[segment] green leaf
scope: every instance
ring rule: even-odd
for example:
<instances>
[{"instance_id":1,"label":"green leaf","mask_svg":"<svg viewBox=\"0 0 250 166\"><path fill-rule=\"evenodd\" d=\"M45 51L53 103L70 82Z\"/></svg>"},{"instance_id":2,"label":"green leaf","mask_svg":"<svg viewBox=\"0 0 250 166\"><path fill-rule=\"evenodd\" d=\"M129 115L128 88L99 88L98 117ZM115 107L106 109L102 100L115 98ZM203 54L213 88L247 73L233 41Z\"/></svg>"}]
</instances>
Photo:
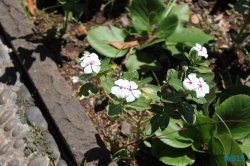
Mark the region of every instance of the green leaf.
<instances>
[{"instance_id":1,"label":"green leaf","mask_svg":"<svg viewBox=\"0 0 250 166\"><path fill-rule=\"evenodd\" d=\"M216 108L215 112L223 119L230 130L233 138L238 139L243 138L250 134L250 129L249 131L250 125L250 116L249 112L250 108L250 97L246 95L237 95L228 98L221 104L217 107ZM223 123L219 123L217 124L218 130L218 134L222 134L227 133L229 132ZM244 122L227 122L227 120L233 120L246 121ZM220 120L216 115L215 113L212 118L217 121Z\"/></svg>"},{"instance_id":2,"label":"green leaf","mask_svg":"<svg viewBox=\"0 0 250 166\"><path fill-rule=\"evenodd\" d=\"M90 74L83 74L79 76L79 79L83 81L92 81L95 77L92 73Z\"/></svg>"},{"instance_id":3,"label":"green leaf","mask_svg":"<svg viewBox=\"0 0 250 166\"><path fill-rule=\"evenodd\" d=\"M248 86L242 85L235 85L237 86L232 86L223 91L219 97L218 101L217 99L216 107L220 105L222 103L227 99L232 96L238 95L240 94L244 94L250 96L250 88Z\"/></svg>"},{"instance_id":4,"label":"green leaf","mask_svg":"<svg viewBox=\"0 0 250 166\"><path fill-rule=\"evenodd\" d=\"M174 6L169 14L169 16L173 15L177 15L178 17L178 27L181 28L183 27L188 23L190 15L190 10L188 5L186 4L182 4Z\"/></svg>"},{"instance_id":5,"label":"green leaf","mask_svg":"<svg viewBox=\"0 0 250 166\"><path fill-rule=\"evenodd\" d=\"M191 66L189 67L200 73L210 73L213 71L208 67L204 66L194 67Z\"/></svg>"},{"instance_id":6,"label":"green leaf","mask_svg":"<svg viewBox=\"0 0 250 166\"><path fill-rule=\"evenodd\" d=\"M198 104L205 104L206 103L206 99L204 97L202 98L198 98L194 97L190 94L185 98L188 100L190 100L196 102Z\"/></svg>"},{"instance_id":7,"label":"green leaf","mask_svg":"<svg viewBox=\"0 0 250 166\"><path fill-rule=\"evenodd\" d=\"M210 159L210 163L209 163L210 165L221 166L227 166L227 165L224 159L225 154L224 149L222 142L219 138L215 137L212 137L210 144L209 142L209 147L208 151L209 149Z\"/></svg>"},{"instance_id":8,"label":"green leaf","mask_svg":"<svg viewBox=\"0 0 250 166\"><path fill-rule=\"evenodd\" d=\"M158 102L161 102L161 100L159 96L157 95L161 90L159 86L149 85L149 86L141 88L141 89L146 95L148 97L151 99L152 99Z\"/></svg>"},{"instance_id":9,"label":"green leaf","mask_svg":"<svg viewBox=\"0 0 250 166\"><path fill-rule=\"evenodd\" d=\"M247 156L248 160L249 163L250 159L250 135L247 136L242 139L238 140L240 142L239 145L243 153Z\"/></svg>"},{"instance_id":10,"label":"green leaf","mask_svg":"<svg viewBox=\"0 0 250 166\"><path fill-rule=\"evenodd\" d=\"M176 91L183 91L184 93L184 87L183 89L182 81L180 79L172 78L169 80L169 85L173 87Z\"/></svg>"},{"instance_id":11,"label":"green leaf","mask_svg":"<svg viewBox=\"0 0 250 166\"><path fill-rule=\"evenodd\" d=\"M108 116L113 117L121 116L119 115L121 114L123 110L123 106L119 103L120 104L111 103L113 104L109 105L107 112Z\"/></svg>"},{"instance_id":12,"label":"green leaf","mask_svg":"<svg viewBox=\"0 0 250 166\"><path fill-rule=\"evenodd\" d=\"M102 85L105 91L109 94L111 93L111 89L114 85L114 82L111 77L107 75L105 78L106 78L106 79L102 81Z\"/></svg>"},{"instance_id":13,"label":"green leaf","mask_svg":"<svg viewBox=\"0 0 250 166\"><path fill-rule=\"evenodd\" d=\"M162 20L161 21L159 24L159 26L157 30L156 28L155 34L158 35L158 38L164 38L164 39L171 35L172 34L173 34L176 29L178 25L178 19L177 15L173 15L169 16Z\"/></svg>"},{"instance_id":14,"label":"green leaf","mask_svg":"<svg viewBox=\"0 0 250 166\"><path fill-rule=\"evenodd\" d=\"M167 47L166 48L173 54L171 55L177 58L184 59L185 59L184 52L189 52L190 48L191 47L195 46L196 43L203 45L214 39L209 35L206 35L202 30L195 28L182 28L177 31L176 31L170 36L166 38L166 42L165 43Z\"/></svg>"},{"instance_id":15,"label":"green leaf","mask_svg":"<svg viewBox=\"0 0 250 166\"><path fill-rule=\"evenodd\" d=\"M87 83L83 85L80 89L80 94L79 92L80 96L82 95L86 96L90 96L89 95L90 92L96 94L98 92L99 92L100 89L98 85L91 83Z\"/></svg>"},{"instance_id":16,"label":"green leaf","mask_svg":"<svg viewBox=\"0 0 250 166\"><path fill-rule=\"evenodd\" d=\"M197 77L201 77L205 80L203 81L210 82L214 79L215 74L212 72L210 73L204 73L200 74L202 73L197 74Z\"/></svg>"},{"instance_id":17,"label":"green leaf","mask_svg":"<svg viewBox=\"0 0 250 166\"><path fill-rule=\"evenodd\" d=\"M233 157L238 156L243 156L243 154L241 150L241 149L236 141L228 134L224 134L220 136L219 135L219 140L220 138L222 145L223 143L225 154L225 156L231 156L229 157L235 156ZM233 166L245 166L245 162L244 161L246 160L242 161L237 161L237 160L233 162L231 157L231 162L229 163Z\"/></svg>"},{"instance_id":18,"label":"green leaf","mask_svg":"<svg viewBox=\"0 0 250 166\"><path fill-rule=\"evenodd\" d=\"M111 59L106 57L106 58L101 61L101 69L99 73L105 72L110 70L111 68L110 61Z\"/></svg>"},{"instance_id":19,"label":"green leaf","mask_svg":"<svg viewBox=\"0 0 250 166\"><path fill-rule=\"evenodd\" d=\"M194 108L188 103L184 101L180 101L182 102L177 103L177 107L179 112L184 120L189 123L194 123L196 120L196 116L194 110Z\"/></svg>"},{"instance_id":20,"label":"green leaf","mask_svg":"<svg viewBox=\"0 0 250 166\"><path fill-rule=\"evenodd\" d=\"M157 114L153 116L150 120L150 121L146 126L143 132L144 135L147 136L153 136L154 133L159 129L159 125L158 121L160 117L160 114Z\"/></svg>"},{"instance_id":21,"label":"green leaf","mask_svg":"<svg viewBox=\"0 0 250 166\"><path fill-rule=\"evenodd\" d=\"M144 51L135 51L134 53L130 54L126 63L125 64L125 65L128 70L128 71L132 71L140 69L145 69L157 71L160 70L161 66L160 62L159 62L155 56L151 54L143 52Z\"/></svg>"},{"instance_id":22,"label":"green leaf","mask_svg":"<svg viewBox=\"0 0 250 166\"><path fill-rule=\"evenodd\" d=\"M178 71L177 71L173 69L169 69L167 72L167 79L165 79L169 82L170 79L177 79L178 77Z\"/></svg>"},{"instance_id":23,"label":"green leaf","mask_svg":"<svg viewBox=\"0 0 250 166\"><path fill-rule=\"evenodd\" d=\"M137 82L137 84L139 88L152 81L153 80L152 77L148 77L144 79Z\"/></svg>"},{"instance_id":24,"label":"green leaf","mask_svg":"<svg viewBox=\"0 0 250 166\"><path fill-rule=\"evenodd\" d=\"M88 41L90 44L98 53L108 57L115 58L121 57L125 55L129 49L119 50L109 44L111 42L124 42L125 38L127 35L126 31L122 29L114 27L115 26L109 25L111 26L100 26L96 28L89 31L87 37Z\"/></svg>"},{"instance_id":25,"label":"green leaf","mask_svg":"<svg viewBox=\"0 0 250 166\"><path fill-rule=\"evenodd\" d=\"M137 32L138 33L142 33L143 31L147 32L148 31L148 27L149 19L150 17L150 20L156 20L158 16L156 15L152 15L152 13L156 13L160 15L165 9L165 7L162 1L158 0L153 0L155 1L149 0L134 0L130 8L130 18L131 16L133 26Z\"/></svg>"},{"instance_id":26,"label":"green leaf","mask_svg":"<svg viewBox=\"0 0 250 166\"><path fill-rule=\"evenodd\" d=\"M166 127L167 129L170 119L169 115L165 113L166 114L161 114L158 122L160 129L161 130L165 130Z\"/></svg>"},{"instance_id":27,"label":"green leaf","mask_svg":"<svg viewBox=\"0 0 250 166\"><path fill-rule=\"evenodd\" d=\"M158 130L157 130L155 134L159 139L161 141L165 144L166 144L172 147L179 148L186 148L192 145L193 142L191 138L189 138L182 134L181 130L184 128L179 127L181 126L177 124L178 121L171 118L170 119L168 126L164 131Z\"/></svg>"},{"instance_id":28,"label":"green leaf","mask_svg":"<svg viewBox=\"0 0 250 166\"><path fill-rule=\"evenodd\" d=\"M150 111L155 113L158 114L163 114L164 112L164 107L154 104L151 104L151 108Z\"/></svg>"},{"instance_id":29,"label":"green leaf","mask_svg":"<svg viewBox=\"0 0 250 166\"><path fill-rule=\"evenodd\" d=\"M176 92L177 93L163 93L162 97L161 98L162 103L163 102L170 103L176 103L180 101L183 95L184 94L180 93Z\"/></svg>"},{"instance_id":30,"label":"green leaf","mask_svg":"<svg viewBox=\"0 0 250 166\"><path fill-rule=\"evenodd\" d=\"M158 139L153 139L152 144L152 154L161 161L165 164L172 165L191 165L194 163L195 159L195 155L191 148L184 148L181 150L177 148L174 148L163 143Z\"/></svg>"},{"instance_id":31,"label":"green leaf","mask_svg":"<svg viewBox=\"0 0 250 166\"><path fill-rule=\"evenodd\" d=\"M133 109L137 111L141 111L152 108L150 106L150 100L146 100L145 98L141 97L137 99L133 102L132 102L125 104L125 107L129 109Z\"/></svg>"},{"instance_id":32,"label":"green leaf","mask_svg":"<svg viewBox=\"0 0 250 166\"><path fill-rule=\"evenodd\" d=\"M121 79L125 79L130 81L134 79L139 79L139 74L135 69L134 71L126 72L125 71L121 77Z\"/></svg>"}]
</instances>

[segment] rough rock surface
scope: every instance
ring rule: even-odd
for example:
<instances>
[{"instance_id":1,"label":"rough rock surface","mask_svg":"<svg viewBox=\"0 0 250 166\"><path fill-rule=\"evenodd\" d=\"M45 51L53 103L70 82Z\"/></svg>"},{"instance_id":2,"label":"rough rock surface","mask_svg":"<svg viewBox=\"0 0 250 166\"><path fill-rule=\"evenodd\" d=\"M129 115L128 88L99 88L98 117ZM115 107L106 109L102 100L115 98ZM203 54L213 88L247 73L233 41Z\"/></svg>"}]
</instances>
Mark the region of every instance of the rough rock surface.
<instances>
[{"instance_id":1,"label":"rough rock surface","mask_svg":"<svg viewBox=\"0 0 250 166\"><path fill-rule=\"evenodd\" d=\"M29 42L27 40L33 32L31 26L25 16L18 1L12 0L4 0L0 2L0 23L7 35L8 39L11 43L16 54L23 66L25 68L38 92L55 124L54 124L61 134L61 139L64 140L70 151L75 162L82 163L86 160L90 162L96 162L100 165L107 165L110 161L110 156L88 116L86 114L77 100L71 93L70 87L67 84L58 71L56 64L52 61L46 49L42 44Z\"/></svg>"}]
</instances>

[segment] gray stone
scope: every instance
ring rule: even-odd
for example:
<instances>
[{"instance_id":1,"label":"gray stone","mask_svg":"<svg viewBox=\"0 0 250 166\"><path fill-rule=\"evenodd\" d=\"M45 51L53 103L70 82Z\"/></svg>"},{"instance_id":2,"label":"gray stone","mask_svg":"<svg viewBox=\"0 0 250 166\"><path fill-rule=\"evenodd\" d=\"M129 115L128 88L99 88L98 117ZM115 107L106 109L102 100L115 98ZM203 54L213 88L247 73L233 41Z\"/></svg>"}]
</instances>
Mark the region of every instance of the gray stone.
<instances>
[{"instance_id":1,"label":"gray stone","mask_svg":"<svg viewBox=\"0 0 250 166\"><path fill-rule=\"evenodd\" d=\"M15 149L19 149L19 148L23 147L24 143L24 140L22 139L20 139L16 141L15 142L13 146Z\"/></svg>"},{"instance_id":2,"label":"gray stone","mask_svg":"<svg viewBox=\"0 0 250 166\"><path fill-rule=\"evenodd\" d=\"M20 135L22 133L26 134L25 133L29 131L26 131L24 127L22 126L16 126L12 132L12 137L16 137Z\"/></svg>"},{"instance_id":3,"label":"gray stone","mask_svg":"<svg viewBox=\"0 0 250 166\"><path fill-rule=\"evenodd\" d=\"M5 131L7 132L13 129L16 124L17 123L15 119L11 119L5 124L4 128L4 132Z\"/></svg>"},{"instance_id":4,"label":"gray stone","mask_svg":"<svg viewBox=\"0 0 250 166\"><path fill-rule=\"evenodd\" d=\"M6 153L8 152L6 151L8 151L10 147L10 143L8 143L6 144L1 146L0 149L0 155L2 155Z\"/></svg>"},{"instance_id":5,"label":"gray stone","mask_svg":"<svg viewBox=\"0 0 250 166\"><path fill-rule=\"evenodd\" d=\"M112 162L107 165L109 166L117 166L119 165L115 162Z\"/></svg>"},{"instance_id":6,"label":"gray stone","mask_svg":"<svg viewBox=\"0 0 250 166\"><path fill-rule=\"evenodd\" d=\"M60 152L56 143L53 137L50 133L46 133L45 138L47 140L50 142L50 146L52 149L55 156L59 159L60 155Z\"/></svg>"},{"instance_id":7,"label":"gray stone","mask_svg":"<svg viewBox=\"0 0 250 166\"><path fill-rule=\"evenodd\" d=\"M11 160L8 164L8 166L19 166L19 160L18 159L15 159Z\"/></svg>"},{"instance_id":8,"label":"gray stone","mask_svg":"<svg viewBox=\"0 0 250 166\"><path fill-rule=\"evenodd\" d=\"M37 157L33 160L30 161L27 166L49 166L49 158L44 156L39 156Z\"/></svg>"},{"instance_id":9,"label":"gray stone","mask_svg":"<svg viewBox=\"0 0 250 166\"><path fill-rule=\"evenodd\" d=\"M19 89L18 93L17 98L22 100L27 99L31 99L32 97L29 91L26 87L27 86L23 86Z\"/></svg>"},{"instance_id":10,"label":"gray stone","mask_svg":"<svg viewBox=\"0 0 250 166\"><path fill-rule=\"evenodd\" d=\"M60 159L58 162L57 166L68 166L66 162L64 160Z\"/></svg>"},{"instance_id":11,"label":"gray stone","mask_svg":"<svg viewBox=\"0 0 250 166\"><path fill-rule=\"evenodd\" d=\"M6 103L10 97L11 92L9 92L11 91L6 89L3 91L2 92L0 95L0 105L2 105Z\"/></svg>"},{"instance_id":12,"label":"gray stone","mask_svg":"<svg viewBox=\"0 0 250 166\"><path fill-rule=\"evenodd\" d=\"M130 135L131 133L131 124L130 124L125 121L121 123L121 133L125 135Z\"/></svg>"},{"instance_id":13,"label":"gray stone","mask_svg":"<svg viewBox=\"0 0 250 166\"><path fill-rule=\"evenodd\" d=\"M7 121L13 114L14 113L10 110L8 110L4 112L0 118L0 125L1 125Z\"/></svg>"},{"instance_id":14,"label":"gray stone","mask_svg":"<svg viewBox=\"0 0 250 166\"><path fill-rule=\"evenodd\" d=\"M5 164L5 160L0 158L0 166L3 166Z\"/></svg>"},{"instance_id":15,"label":"gray stone","mask_svg":"<svg viewBox=\"0 0 250 166\"><path fill-rule=\"evenodd\" d=\"M6 63L10 61L9 50L9 48L5 45L3 44L1 40L0 41L0 61L3 61L3 63Z\"/></svg>"},{"instance_id":16,"label":"gray stone","mask_svg":"<svg viewBox=\"0 0 250 166\"><path fill-rule=\"evenodd\" d=\"M40 129L48 130L48 125L46 121L43 116L38 107L34 106L32 106L28 108L25 112L25 116L29 124Z\"/></svg>"}]
</instances>

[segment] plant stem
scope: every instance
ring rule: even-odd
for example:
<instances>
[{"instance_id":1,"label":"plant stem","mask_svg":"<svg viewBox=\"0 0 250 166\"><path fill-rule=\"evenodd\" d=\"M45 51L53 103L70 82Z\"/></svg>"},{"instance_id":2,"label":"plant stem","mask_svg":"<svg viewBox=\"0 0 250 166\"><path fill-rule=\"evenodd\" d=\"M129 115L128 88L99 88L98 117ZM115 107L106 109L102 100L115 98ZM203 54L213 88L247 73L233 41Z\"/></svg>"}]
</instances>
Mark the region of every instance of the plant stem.
<instances>
[{"instance_id":1,"label":"plant stem","mask_svg":"<svg viewBox=\"0 0 250 166\"><path fill-rule=\"evenodd\" d=\"M141 124L143 117L145 111L141 111L143 112L135 112L137 113L137 117L138 121L137 124L136 128L137 126L136 133L136 141L135 139L136 144L135 145L132 153L131 158L134 158L137 152L138 147L140 142L139 139L140 141L141 126L142 122Z\"/></svg>"}]
</instances>

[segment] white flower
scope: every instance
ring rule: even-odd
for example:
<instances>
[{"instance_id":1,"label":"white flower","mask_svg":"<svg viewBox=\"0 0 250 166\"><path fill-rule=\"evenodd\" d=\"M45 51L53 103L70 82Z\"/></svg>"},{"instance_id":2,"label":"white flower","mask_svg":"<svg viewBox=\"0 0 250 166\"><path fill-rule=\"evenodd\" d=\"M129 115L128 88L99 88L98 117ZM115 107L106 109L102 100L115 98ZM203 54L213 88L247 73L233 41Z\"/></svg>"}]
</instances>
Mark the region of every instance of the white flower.
<instances>
[{"instance_id":1,"label":"white flower","mask_svg":"<svg viewBox=\"0 0 250 166\"><path fill-rule=\"evenodd\" d=\"M130 81L127 87L128 92L128 96L126 97L126 101L129 102L133 102L135 99L140 97L141 93L141 91L136 89L138 88L138 86L134 81Z\"/></svg>"},{"instance_id":2,"label":"white flower","mask_svg":"<svg viewBox=\"0 0 250 166\"><path fill-rule=\"evenodd\" d=\"M101 65L100 61L98 57L95 53L91 53L93 54L83 54L85 55L81 58L80 59L82 62L80 64L84 69L84 73L88 73L87 74L94 72L93 71L96 73L98 73L99 72L101 68L100 65Z\"/></svg>"},{"instance_id":3,"label":"white flower","mask_svg":"<svg viewBox=\"0 0 250 166\"><path fill-rule=\"evenodd\" d=\"M115 84L119 86L115 86L111 88L111 93L115 95L118 98L125 98L127 102L133 102L135 99L140 97L141 93L141 91L137 89L138 87L138 86L134 81L130 81L130 82L127 80L120 79L116 81L115 80Z\"/></svg>"},{"instance_id":4,"label":"white flower","mask_svg":"<svg viewBox=\"0 0 250 166\"><path fill-rule=\"evenodd\" d=\"M202 56L206 58L208 57L207 50L206 48L201 46L200 44L196 43L196 47L195 45L192 49L196 50L198 52L198 56Z\"/></svg>"},{"instance_id":5,"label":"white flower","mask_svg":"<svg viewBox=\"0 0 250 166\"><path fill-rule=\"evenodd\" d=\"M196 91L196 96L197 98L201 98L205 96L205 95L209 93L209 88L208 84L204 81L204 79L200 77L199 79L198 88L194 91Z\"/></svg>"},{"instance_id":6,"label":"white flower","mask_svg":"<svg viewBox=\"0 0 250 166\"><path fill-rule=\"evenodd\" d=\"M188 75L188 78L184 79L183 83L183 87L187 90L188 90L192 91L197 89L198 87L199 79L197 78L195 73L192 73Z\"/></svg>"},{"instance_id":7,"label":"white flower","mask_svg":"<svg viewBox=\"0 0 250 166\"><path fill-rule=\"evenodd\" d=\"M120 79L116 81L115 80L115 84L119 86L115 86L111 88L111 93L113 94L118 98L124 98L128 95L128 91L126 87L129 85L129 81L127 80Z\"/></svg>"},{"instance_id":8,"label":"white flower","mask_svg":"<svg viewBox=\"0 0 250 166\"><path fill-rule=\"evenodd\" d=\"M69 78L71 79L73 83L75 83L79 82L79 77L75 76L73 76Z\"/></svg>"}]
</instances>

